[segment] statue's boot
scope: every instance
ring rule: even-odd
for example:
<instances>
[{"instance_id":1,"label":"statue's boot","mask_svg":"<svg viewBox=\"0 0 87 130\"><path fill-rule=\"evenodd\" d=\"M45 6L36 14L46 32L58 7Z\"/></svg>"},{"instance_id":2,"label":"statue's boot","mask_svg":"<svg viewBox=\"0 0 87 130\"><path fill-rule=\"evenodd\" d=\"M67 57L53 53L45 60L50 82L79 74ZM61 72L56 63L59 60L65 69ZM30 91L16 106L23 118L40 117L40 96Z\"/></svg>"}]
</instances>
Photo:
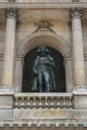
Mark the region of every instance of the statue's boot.
<instances>
[{"instance_id":1,"label":"statue's boot","mask_svg":"<svg viewBox=\"0 0 87 130\"><path fill-rule=\"evenodd\" d=\"M41 85L39 88L39 92L43 92L42 87Z\"/></svg>"},{"instance_id":2,"label":"statue's boot","mask_svg":"<svg viewBox=\"0 0 87 130\"><path fill-rule=\"evenodd\" d=\"M46 88L46 92L51 92L50 87L50 85L47 85Z\"/></svg>"}]
</instances>

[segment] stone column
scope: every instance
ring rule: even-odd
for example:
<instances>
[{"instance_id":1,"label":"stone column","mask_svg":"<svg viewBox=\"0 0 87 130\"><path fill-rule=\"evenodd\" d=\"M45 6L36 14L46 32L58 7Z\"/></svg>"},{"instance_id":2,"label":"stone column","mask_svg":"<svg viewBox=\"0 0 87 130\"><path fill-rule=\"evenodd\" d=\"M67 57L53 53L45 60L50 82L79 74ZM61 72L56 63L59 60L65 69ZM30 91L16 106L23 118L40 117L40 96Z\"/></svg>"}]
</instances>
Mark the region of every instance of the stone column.
<instances>
[{"instance_id":1,"label":"stone column","mask_svg":"<svg viewBox=\"0 0 87 130\"><path fill-rule=\"evenodd\" d=\"M74 85L75 87L73 92L74 96L74 108L77 109L87 110L87 87L85 87L85 73L84 58L83 40L82 33L82 27L81 22L82 12L81 10L76 8L77 9L73 9L71 12L72 20L72 45L73 50L72 54L73 62L73 67L74 81Z\"/></svg>"},{"instance_id":2,"label":"stone column","mask_svg":"<svg viewBox=\"0 0 87 130\"><path fill-rule=\"evenodd\" d=\"M16 61L15 50L15 39L16 23L16 19L18 15L18 10L14 8L7 8L6 11L7 20L6 23L6 28L5 43L4 52L3 65L2 80L2 88L11 88L13 85L14 67L14 62Z\"/></svg>"},{"instance_id":3,"label":"stone column","mask_svg":"<svg viewBox=\"0 0 87 130\"><path fill-rule=\"evenodd\" d=\"M74 64L73 62L74 81L74 83L75 87L80 86L80 87L84 87L85 83L85 76L84 61L84 55L83 44L82 29L81 20L82 14L82 10L78 9L72 9L71 13L72 19L72 38L73 42L72 44L73 50L72 55Z\"/></svg>"}]
</instances>

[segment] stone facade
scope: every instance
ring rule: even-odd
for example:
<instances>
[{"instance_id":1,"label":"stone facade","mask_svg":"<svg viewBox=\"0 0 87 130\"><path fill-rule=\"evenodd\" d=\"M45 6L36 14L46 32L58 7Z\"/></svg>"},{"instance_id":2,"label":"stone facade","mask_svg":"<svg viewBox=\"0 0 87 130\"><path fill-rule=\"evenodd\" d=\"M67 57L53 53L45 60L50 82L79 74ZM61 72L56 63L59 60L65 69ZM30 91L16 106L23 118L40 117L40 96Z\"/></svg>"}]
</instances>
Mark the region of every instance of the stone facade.
<instances>
[{"instance_id":1,"label":"stone facade","mask_svg":"<svg viewBox=\"0 0 87 130\"><path fill-rule=\"evenodd\" d=\"M0 2L0 129L32 129L30 130L37 129L50 129L67 130L65 129L72 130L86 130L87 128L87 43L86 45L87 37L87 0L53 0L55 1L49 0L37 0L39 1L33 0L4 0ZM24 62L24 58L28 52L41 45L45 45L52 48L56 49L63 56L64 60L64 64L66 79L66 93L22 93L22 79Z\"/></svg>"}]
</instances>

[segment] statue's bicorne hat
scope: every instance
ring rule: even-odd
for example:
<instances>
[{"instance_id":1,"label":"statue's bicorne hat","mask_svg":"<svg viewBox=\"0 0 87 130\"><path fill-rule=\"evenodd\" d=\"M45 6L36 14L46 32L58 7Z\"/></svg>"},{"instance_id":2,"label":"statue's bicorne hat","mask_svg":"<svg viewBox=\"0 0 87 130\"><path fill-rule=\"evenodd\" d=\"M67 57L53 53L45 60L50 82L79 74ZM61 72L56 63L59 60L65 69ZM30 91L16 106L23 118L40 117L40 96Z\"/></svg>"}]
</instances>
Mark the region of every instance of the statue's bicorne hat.
<instances>
[{"instance_id":1,"label":"statue's bicorne hat","mask_svg":"<svg viewBox=\"0 0 87 130\"><path fill-rule=\"evenodd\" d=\"M38 53L42 51L44 51L49 53L49 51L47 47L48 46L40 46L37 51Z\"/></svg>"}]
</instances>

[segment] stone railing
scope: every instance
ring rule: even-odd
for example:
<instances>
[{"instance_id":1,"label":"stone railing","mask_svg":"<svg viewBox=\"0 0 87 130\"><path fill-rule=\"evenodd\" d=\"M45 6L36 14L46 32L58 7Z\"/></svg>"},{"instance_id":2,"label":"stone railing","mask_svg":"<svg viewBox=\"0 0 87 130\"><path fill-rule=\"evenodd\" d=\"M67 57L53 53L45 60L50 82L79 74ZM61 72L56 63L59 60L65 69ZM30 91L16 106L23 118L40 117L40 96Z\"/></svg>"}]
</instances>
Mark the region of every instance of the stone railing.
<instances>
[{"instance_id":1,"label":"stone railing","mask_svg":"<svg viewBox=\"0 0 87 130\"><path fill-rule=\"evenodd\" d=\"M33 108L37 108L35 109L42 108L42 109L46 108L50 109L51 108L58 109L56 108L63 109L63 108L68 109L73 108L73 97L71 93L16 93L14 96L14 108L19 108L17 109L24 108L24 109L28 108L32 109Z\"/></svg>"}]
</instances>

